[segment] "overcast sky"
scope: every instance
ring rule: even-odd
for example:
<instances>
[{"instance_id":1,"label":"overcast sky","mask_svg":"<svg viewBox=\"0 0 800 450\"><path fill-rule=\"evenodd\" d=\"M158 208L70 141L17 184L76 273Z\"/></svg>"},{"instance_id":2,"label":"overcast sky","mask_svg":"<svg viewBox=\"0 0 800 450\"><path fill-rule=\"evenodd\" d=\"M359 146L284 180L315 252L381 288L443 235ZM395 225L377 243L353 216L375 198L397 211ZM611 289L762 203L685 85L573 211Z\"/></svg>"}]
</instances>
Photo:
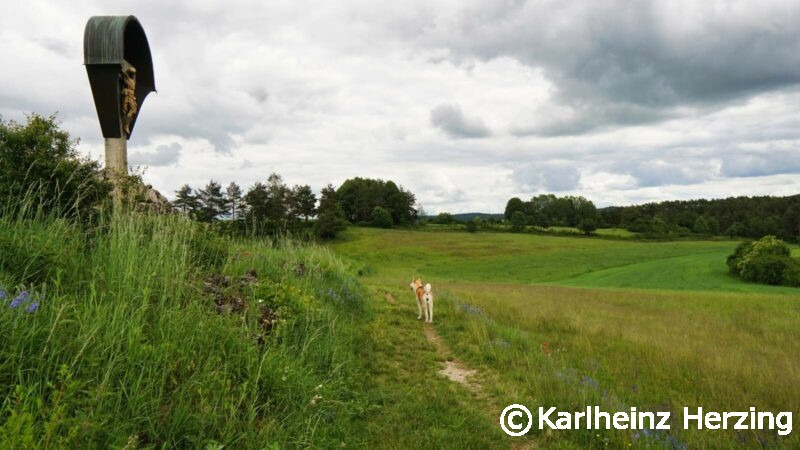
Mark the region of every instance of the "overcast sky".
<instances>
[{"instance_id":1,"label":"overcast sky","mask_svg":"<svg viewBox=\"0 0 800 450\"><path fill-rule=\"evenodd\" d=\"M129 163L147 165L146 180L171 198L181 184L200 186L212 178L225 184L234 180L246 187L276 171L290 184L309 184L315 189L356 176L389 178L410 189L428 212L502 211L508 198L547 192L584 195L602 206L669 199L761 194L786 195L800 193L800 1L496 1L244 1L234 0L3 1L0 26L0 116L21 121L28 112L57 113L65 129L80 139L80 151L102 160L102 139L82 60L82 32L89 16L132 14L139 18L151 42L158 93L147 97L129 144Z\"/></svg>"}]
</instances>

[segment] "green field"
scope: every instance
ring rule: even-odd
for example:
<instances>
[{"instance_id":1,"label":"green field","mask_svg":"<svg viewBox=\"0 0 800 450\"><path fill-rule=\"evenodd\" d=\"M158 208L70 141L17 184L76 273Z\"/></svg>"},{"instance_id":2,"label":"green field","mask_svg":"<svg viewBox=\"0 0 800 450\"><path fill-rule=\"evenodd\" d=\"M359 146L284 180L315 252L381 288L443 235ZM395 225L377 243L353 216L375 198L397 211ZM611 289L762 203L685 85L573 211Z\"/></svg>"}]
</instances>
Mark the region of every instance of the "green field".
<instances>
[{"instance_id":1,"label":"green field","mask_svg":"<svg viewBox=\"0 0 800 450\"><path fill-rule=\"evenodd\" d=\"M779 438L775 431L683 431L678 416L683 406L702 406L709 410L796 410L800 402L800 296L794 290L745 283L727 275L724 259L737 243L722 241L656 242L531 234L406 231L351 228L331 246L305 245L286 240L230 239L179 217L122 212L102 216L96 225L82 225L52 216L0 216L0 350L0 448L516 448L797 448L796 434ZM499 429L498 415L510 403L556 406L567 411L595 404L609 411L637 409L675 412L672 431L531 431L526 437L510 438ZM421 324L408 283L414 274L433 284L436 301L434 325ZM24 289L40 304L34 312L10 304Z\"/></svg>"},{"instance_id":2,"label":"green field","mask_svg":"<svg viewBox=\"0 0 800 450\"><path fill-rule=\"evenodd\" d=\"M595 404L616 412L634 406L642 410L673 412L673 430L644 433L616 431L531 431L526 438L508 439L509 444L562 448L590 447L595 448L702 448L759 447L796 448L800 443L795 434L780 438L775 430L719 431L682 430L682 408L700 406L713 411L740 411L752 406L768 411L797 411L800 401L800 361L800 290L747 283L728 275L725 260L737 243L725 241L652 242L502 233L432 232L352 228L331 248L356 263L373 293L373 301L385 309L382 293L389 292L401 302L391 310L404 316L396 319L396 328L412 328L417 312L407 285L415 274L432 283L437 294L435 329L459 358L477 369L484 396L493 401L475 400L487 409L485 415L496 421L502 406L513 403L556 406L566 409Z\"/></svg>"}]
</instances>

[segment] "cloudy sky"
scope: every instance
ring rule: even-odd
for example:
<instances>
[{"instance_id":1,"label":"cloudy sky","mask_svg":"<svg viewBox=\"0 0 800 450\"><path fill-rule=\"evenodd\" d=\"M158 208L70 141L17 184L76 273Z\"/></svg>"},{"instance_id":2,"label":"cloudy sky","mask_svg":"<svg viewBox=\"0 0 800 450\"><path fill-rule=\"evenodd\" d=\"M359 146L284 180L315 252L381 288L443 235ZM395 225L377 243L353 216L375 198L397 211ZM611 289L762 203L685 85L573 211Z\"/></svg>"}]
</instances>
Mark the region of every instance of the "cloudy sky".
<instances>
[{"instance_id":1,"label":"cloudy sky","mask_svg":"<svg viewBox=\"0 0 800 450\"><path fill-rule=\"evenodd\" d=\"M28 112L57 113L65 129L81 139L79 149L102 160L102 139L82 60L82 31L89 16L133 14L143 23L153 53L158 93L147 97L129 145L129 163L148 167L144 178L168 196L183 183L200 186L210 179L249 185L277 171L291 184L309 184L316 190L357 175L393 179L415 193L427 212L502 211L507 198L547 192L584 195L603 206L667 199L762 194L786 195L800 193L800 1L522 1L328 1L324 2L235 0L39 1L4 2L0 16L0 116L21 121Z\"/></svg>"}]
</instances>

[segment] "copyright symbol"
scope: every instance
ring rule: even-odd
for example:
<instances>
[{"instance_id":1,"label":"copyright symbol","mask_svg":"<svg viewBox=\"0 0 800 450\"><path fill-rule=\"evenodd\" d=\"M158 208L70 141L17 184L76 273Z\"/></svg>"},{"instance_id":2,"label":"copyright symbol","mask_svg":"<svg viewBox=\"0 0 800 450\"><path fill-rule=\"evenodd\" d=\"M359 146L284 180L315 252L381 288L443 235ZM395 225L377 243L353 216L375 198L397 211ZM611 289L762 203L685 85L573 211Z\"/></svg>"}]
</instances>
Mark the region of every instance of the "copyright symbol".
<instances>
[{"instance_id":1,"label":"copyright symbol","mask_svg":"<svg viewBox=\"0 0 800 450\"><path fill-rule=\"evenodd\" d=\"M517 437L525 434L530 430L533 421L531 412L525 406L518 404L513 404L506 407L502 412L500 416L500 425L504 432L510 436ZM522 413L527 416L527 421L526 423Z\"/></svg>"}]
</instances>

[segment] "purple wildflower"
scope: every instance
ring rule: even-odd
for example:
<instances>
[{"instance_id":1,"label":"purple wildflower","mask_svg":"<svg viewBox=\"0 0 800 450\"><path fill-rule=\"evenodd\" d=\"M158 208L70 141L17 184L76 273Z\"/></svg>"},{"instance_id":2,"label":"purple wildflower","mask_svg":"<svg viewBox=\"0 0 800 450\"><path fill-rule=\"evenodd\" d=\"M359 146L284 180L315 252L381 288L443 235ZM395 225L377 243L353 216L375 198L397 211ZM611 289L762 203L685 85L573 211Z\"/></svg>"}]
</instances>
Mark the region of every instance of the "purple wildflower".
<instances>
[{"instance_id":1,"label":"purple wildflower","mask_svg":"<svg viewBox=\"0 0 800 450\"><path fill-rule=\"evenodd\" d=\"M22 291L9 305L10 308L16 308L22 303L27 301L29 297L28 291Z\"/></svg>"},{"instance_id":2,"label":"purple wildflower","mask_svg":"<svg viewBox=\"0 0 800 450\"><path fill-rule=\"evenodd\" d=\"M5 299L7 295L6 291L4 289L0 288L0 300Z\"/></svg>"},{"instance_id":3,"label":"purple wildflower","mask_svg":"<svg viewBox=\"0 0 800 450\"><path fill-rule=\"evenodd\" d=\"M28 306L27 311L29 313L33 313L37 310L39 306L39 302L38 301L34 301L36 302L33 302Z\"/></svg>"}]
</instances>

